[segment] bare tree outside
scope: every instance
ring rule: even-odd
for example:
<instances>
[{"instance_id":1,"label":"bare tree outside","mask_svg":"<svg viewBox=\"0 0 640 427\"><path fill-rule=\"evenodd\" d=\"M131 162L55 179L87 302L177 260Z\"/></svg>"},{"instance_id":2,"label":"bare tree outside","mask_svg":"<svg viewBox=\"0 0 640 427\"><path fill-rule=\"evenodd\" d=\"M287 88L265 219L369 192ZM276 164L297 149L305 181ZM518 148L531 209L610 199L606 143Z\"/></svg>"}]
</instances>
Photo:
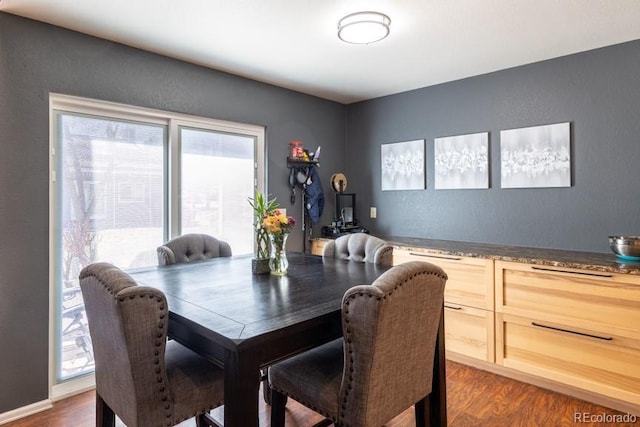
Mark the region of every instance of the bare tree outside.
<instances>
[{"instance_id":1,"label":"bare tree outside","mask_svg":"<svg viewBox=\"0 0 640 427\"><path fill-rule=\"evenodd\" d=\"M59 374L61 378L78 374L93 369L92 349L85 316L81 293L78 284L78 275L81 269L93 262L106 261L125 267L151 266L156 261L152 250L163 240L163 150L165 134L164 128L75 115L59 115L60 144L59 149L62 187L60 221L61 249L61 314L60 328L62 339L59 354L60 361ZM133 195L132 188L142 189Z\"/></svg>"}]
</instances>

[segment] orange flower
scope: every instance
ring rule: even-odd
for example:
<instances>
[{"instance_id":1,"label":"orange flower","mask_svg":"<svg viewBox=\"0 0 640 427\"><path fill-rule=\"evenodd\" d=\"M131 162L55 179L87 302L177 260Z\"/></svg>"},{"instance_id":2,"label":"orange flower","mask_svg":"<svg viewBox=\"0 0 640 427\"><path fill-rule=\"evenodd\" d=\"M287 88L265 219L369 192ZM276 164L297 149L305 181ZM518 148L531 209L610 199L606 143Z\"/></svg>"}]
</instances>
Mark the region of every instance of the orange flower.
<instances>
[{"instance_id":1,"label":"orange flower","mask_svg":"<svg viewBox=\"0 0 640 427\"><path fill-rule=\"evenodd\" d=\"M289 233L295 224L295 219L282 214L280 210L276 210L271 214L268 215L263 219L262 224L263 228L269 233L272 234Z\"/></svg>"}]
</instances>

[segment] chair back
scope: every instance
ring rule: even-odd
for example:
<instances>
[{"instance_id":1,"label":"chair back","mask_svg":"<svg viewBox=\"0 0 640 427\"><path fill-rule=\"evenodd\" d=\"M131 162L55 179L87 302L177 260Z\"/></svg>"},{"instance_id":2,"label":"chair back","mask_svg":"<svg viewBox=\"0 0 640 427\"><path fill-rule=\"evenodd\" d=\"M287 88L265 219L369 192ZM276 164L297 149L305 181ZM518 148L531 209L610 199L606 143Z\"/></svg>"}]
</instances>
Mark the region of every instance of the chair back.
<instances>
[{"instance_id":1,"label":"chair back","mask_svg":"<svg viewBox=\"0 0 640 427\"><path fill-rule=\"evenodd\" d=\"M323 257L335 258L361 262L365 262L388 265L392 265L392 255L393 247L384 240L374 236L364 233L355 233L342 236L326 243L323 249Z\"/></svg>"},{"instance_id":2,"label":"chair back","mask_svg":"<svg viewBox=\"0 0 640 427\"><path fill-rule=\"evenodd\" d=\"M96 391L126 425L166 425L165 414L172 412L173 401L168 395L169 389L165 366L165 353L168 322L168 308L165 295L157 289L138 285L130 276L111 264L105 263L95 263L84 268L80 274L80 282L94 351Z\"/></svg>"},{"instance_id":3,"label":"chair back","mask_svg":"<svg viewBox=\"0 0 640 427\"><path fill-rule=\"evenodd\" d=\"M344 337L344 369L340 391L338 424L354 426L382 425L429 394L431 390L437 333L442 313L444 289L447 277L441 268L427 262L411 261L394 267L383 274L371 285L358 285L346 291L342 304L342 317Z\"/></svg>"},{"instance_id":4,"label":"chair back","mask_svg":"<svg viewBox=\"0 0 640 427\"><path fill-rule=\"evenodd\" d=\"M169 265L179 263L185 263L219 257L228 257L233 255L229 244L209 235L192 233L176 237L163 245L157 248L158 260L158 265Z\"/></svg>"}]
</instances>

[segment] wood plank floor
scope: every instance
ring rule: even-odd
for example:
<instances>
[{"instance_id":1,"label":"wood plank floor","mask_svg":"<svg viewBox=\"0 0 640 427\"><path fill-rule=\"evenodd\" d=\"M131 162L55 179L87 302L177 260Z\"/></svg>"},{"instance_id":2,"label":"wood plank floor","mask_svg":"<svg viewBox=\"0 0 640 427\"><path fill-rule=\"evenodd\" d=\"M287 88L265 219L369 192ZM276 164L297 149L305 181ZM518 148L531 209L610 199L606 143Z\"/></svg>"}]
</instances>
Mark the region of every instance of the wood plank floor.
<instances>
[{"instance_id":1,"label":"wood plank floor","mask_svg":"<svg viewBox=\"0 0 640 427\"><path fill-rule=\"evenodd\" d=\"M615 415L625 415L620 412L563 395L453 362L447 361L447 375L448 425L458 427L485 427L538 426L542 427L563 426L640 426L640 420L635 423L577 422L574 414ZM56 403L53 409L4 425L3 427L89 427L95 424L95 401L93 392L87 392ZM305 408L290 399L287 408L287 426L294 427L310 426L322 419L319 415ZM413 410L408 410L387 424L388 427L406 427L414 425ZM260 426L269 426L269 407L260 399ZM179 427L188 427L195 426L195 422L187 421ZM222 411L218 410L213 413L219 420L222 416Z\"/></svg>"}]
</instances>

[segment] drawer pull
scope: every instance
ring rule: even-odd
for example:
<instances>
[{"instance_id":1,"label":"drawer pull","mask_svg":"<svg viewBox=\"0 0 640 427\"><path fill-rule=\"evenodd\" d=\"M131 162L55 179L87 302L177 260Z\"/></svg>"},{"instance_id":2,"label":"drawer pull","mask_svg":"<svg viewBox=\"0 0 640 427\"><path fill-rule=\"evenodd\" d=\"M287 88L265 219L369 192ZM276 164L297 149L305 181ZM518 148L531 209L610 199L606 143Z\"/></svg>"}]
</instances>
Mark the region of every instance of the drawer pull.
<instances>
[{"instance_id":1,"label":"drawer pull","mask_svg":"<svg viewBox=\"0 0 640 427\"><path fill-rule=\"evenodd\" d=\"M458 310L462 310L462 307L457 306L453 306L445 304L444 307L447 309Z\"/></svg>"},{"instance_id":2,"label":"drawer pull","mask_svg":"<svg viewBox=\"0 0 640 427\"><path fill-rule=\"evenodd\" d=\"M591 334L560 328L542 324L535 322L531 322L532 325L538 327L549 329L557 331L569 333L588 337L608 341L612 341L613 339L612 337L602 336Z\"/></svg>"},{"instance_id":3,"label":"drawer pull","mask_svg":"<svg viewBox=\"0 0 640 427\"><path fill-rule=\"evenodd\" d=\"M417 256L429 258L433 258L450 260L457 261L461 260L463 258L457 257L452 257L433 255L420 253L410 252L409 254L413 256Z\"/></svg>"},{"instance_id":4,"label":"drawer pull","mask_svg":"<svg viewBox=\"0 0 640 427\"><path fill-rule=\"evenodd\" d=\"M545 271L558 272L577 275L583 275L599 277L610 278L614 276L610 274L604 274L585 272L576 272L563 270L559 269L540 267L532 266L531 268L535 270Z\"/></svg>"}]
</instances>

